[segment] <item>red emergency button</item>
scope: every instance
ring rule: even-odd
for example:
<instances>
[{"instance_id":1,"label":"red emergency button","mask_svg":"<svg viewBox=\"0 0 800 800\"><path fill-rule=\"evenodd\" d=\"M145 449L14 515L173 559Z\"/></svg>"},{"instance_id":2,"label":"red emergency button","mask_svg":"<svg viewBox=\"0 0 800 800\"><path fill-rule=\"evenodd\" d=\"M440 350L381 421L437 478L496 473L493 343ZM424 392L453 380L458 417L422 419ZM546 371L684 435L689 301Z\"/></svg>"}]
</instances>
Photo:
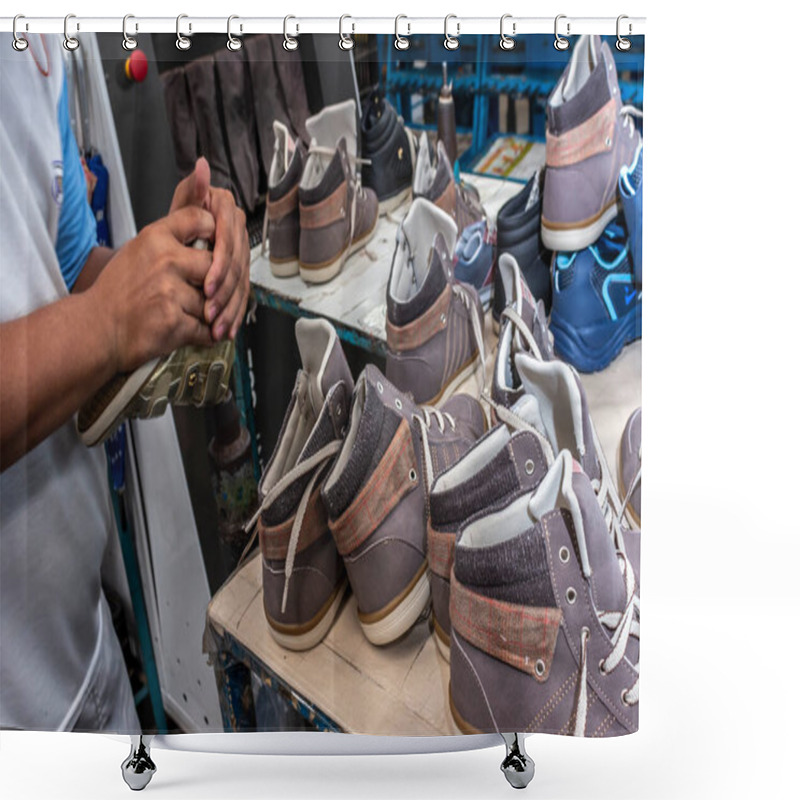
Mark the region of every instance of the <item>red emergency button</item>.
<instances>
[{"instance_id":1,"label":"red emergency button","mask_svg":"<svg viewBox=\"0 0 800 800\"><path fill-rule=\"evenodd\" d=\"M133 51L129 58L125 61L125 73L128 79L134 82L141 82L145 80L148 72L148 60L145 53L138 49Z\"/></svg>"}]
</instances>

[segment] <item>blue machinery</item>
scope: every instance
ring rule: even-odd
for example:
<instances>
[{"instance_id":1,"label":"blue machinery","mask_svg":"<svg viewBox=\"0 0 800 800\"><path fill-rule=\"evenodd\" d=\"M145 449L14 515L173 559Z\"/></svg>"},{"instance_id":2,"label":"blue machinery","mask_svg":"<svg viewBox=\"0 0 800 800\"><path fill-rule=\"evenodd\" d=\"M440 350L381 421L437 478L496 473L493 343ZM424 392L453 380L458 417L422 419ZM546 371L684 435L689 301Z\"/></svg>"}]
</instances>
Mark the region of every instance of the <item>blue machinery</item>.
<instances>
[{"instance_id":1,"label":"blue machinery","mask_svg":"<svg viewBox=\"0 0 800 800\"><path fill-rule=\"evenodd\" d=\"M441 35L411 36L408 50L399 51L393 46L394 36L378 35L378 56L385 69L382 85L390 101L409 124L419 127L412 122L414 105L425 99L435 99L442 84L442 62L448 65L448 81L452 81L457 113L458 134L471 133L472 139L469 149L460 159L465 169L476 163L499 130L497 97L503 94L531 99L529 129L533 140L543 141L545 133L544 109L547 98L571 56L572 50L556 51L551 35L517 36L515 48L507 52L499 48L499 36L489 35L461 36L459 49L452 51L443 48ZM628 52L619 52L613 47L614 37L605 37L611 47L618 69L622 102L641 108L643 95L644 37L631 37L632 47ZM433 129L434 124L420 126Z\"/></svg>"}]
</instances>

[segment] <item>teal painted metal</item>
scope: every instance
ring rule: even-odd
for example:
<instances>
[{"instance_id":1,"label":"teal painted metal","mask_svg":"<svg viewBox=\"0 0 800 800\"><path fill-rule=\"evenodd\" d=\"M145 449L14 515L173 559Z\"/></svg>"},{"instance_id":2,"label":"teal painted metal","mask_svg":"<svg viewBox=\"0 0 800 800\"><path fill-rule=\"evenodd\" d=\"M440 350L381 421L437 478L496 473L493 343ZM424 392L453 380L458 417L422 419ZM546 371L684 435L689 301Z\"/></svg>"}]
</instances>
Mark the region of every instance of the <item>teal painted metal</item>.
<instances>
[{"instance_id":1,"label":"teal painted metal","mask_svg":"<svg viewBox=\"0 0 800 800\"><path fill-rule=\"evenodd\" d=\"M366 351L385 358L386 352L386 345L385 341L343 325L337 319L328 319L336 330L340 339ZM256 298L258 303L290 315L297 318L302 317L317 317L317 316L300 308L297 303L274 294L260 287L255 287Z\"/></svg>"},{"instance_id":2,"label":"teal painted metal","mask_svg":"<svg viewBox=\"0 0 800 800\"><path fill-rule=\"evenodd\" d=\"M145 603L139 566L132 534L127 522L127 515L124 508L124 486L122 491L111 491L112 504L119 537L137 631L146 684L146 689L149 696L158 733L167 733L167 724ZM111 476L109 472L109 482L111 485Z\"/></svg>"}]
</instances>

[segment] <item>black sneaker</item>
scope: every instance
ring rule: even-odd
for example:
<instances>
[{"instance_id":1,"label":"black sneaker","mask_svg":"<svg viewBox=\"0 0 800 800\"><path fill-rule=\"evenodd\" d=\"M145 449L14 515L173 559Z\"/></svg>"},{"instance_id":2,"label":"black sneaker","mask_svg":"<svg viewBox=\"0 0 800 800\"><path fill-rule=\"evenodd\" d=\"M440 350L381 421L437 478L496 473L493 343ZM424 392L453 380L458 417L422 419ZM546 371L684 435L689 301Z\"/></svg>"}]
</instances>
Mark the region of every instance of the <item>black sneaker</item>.
<instances>
[{"instance_id":1,"label":"black sneaker","mask_svg":"<svg viewBox=\"0 0 800 800\"><path fill-rule=\"evenodd\" d=\"M549 315L552 296L550 274L551 253L542 246L540 235L541 201L543 186L542 172L537 172L517 195L508 200L500 210L497 217L497 249L498 259L504 252L513 255L521 271L522 275L535 300L542 300ZM495 327L499 326L499 321L506 304L505 292L499 270L495 270L493 317Z\"/></svg>"},{"instance_id":2,"label":"black sneaker","mask_svg":"<svg viewBox=\"0 0 800 800\"><path fill-rule=\"evenodd\" d=\"M362 157L369 162L362 165L362 184L376 191L379 201L379 214L384 215L398 207L410 196L413 178L416 153L416 143L411 133L404 127L403 120L382 96L375 94L363 112L361 123Z\"/></svg>"}]
</instances>

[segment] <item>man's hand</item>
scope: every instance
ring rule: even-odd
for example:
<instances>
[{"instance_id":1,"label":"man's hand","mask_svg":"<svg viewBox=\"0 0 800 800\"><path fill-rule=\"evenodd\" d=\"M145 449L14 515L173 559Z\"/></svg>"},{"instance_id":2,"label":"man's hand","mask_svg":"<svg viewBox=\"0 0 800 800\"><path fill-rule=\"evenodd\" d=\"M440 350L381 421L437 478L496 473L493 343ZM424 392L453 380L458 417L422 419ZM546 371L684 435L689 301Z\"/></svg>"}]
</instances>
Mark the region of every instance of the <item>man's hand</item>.
<instances>
[{"instance_id":1,"label":"man's hand","mask_svg":"<svg viewBox=\"0 0 800 800\"><path fill-rule=\"evenodd\" d=\"M99 320L104 321L114 372L129 372L154 357L165 355L186 344L211 346L212 342L211 330L204 320L205 298L202 287L212 266L212 253L186 246L196 239L209 239L214 235L215 221L210 211L194 206L179 209L146 227L112 257L86 294L90 295Z\"/></svg>"},{"instance_id":2,"label":"man's hand","mask_svg":"<svg viewBox=\"0 0 800 800\"><path fill-rule=\"evenodd\" d=\"M210 168L205 158L199 158L193 173L179 183L174 194L170 212L190 206L202 207L211 212L215 221L215 229L210 241L213 246L213 259L203 284L205 299L203 314L213 333L213 340L218 341L227 337L233 339L238 331L247 308L249 293L249 275L250 253L244 212L236 206L233 196L229 191L210 186Z\"/></svg>"}]
</instances>

